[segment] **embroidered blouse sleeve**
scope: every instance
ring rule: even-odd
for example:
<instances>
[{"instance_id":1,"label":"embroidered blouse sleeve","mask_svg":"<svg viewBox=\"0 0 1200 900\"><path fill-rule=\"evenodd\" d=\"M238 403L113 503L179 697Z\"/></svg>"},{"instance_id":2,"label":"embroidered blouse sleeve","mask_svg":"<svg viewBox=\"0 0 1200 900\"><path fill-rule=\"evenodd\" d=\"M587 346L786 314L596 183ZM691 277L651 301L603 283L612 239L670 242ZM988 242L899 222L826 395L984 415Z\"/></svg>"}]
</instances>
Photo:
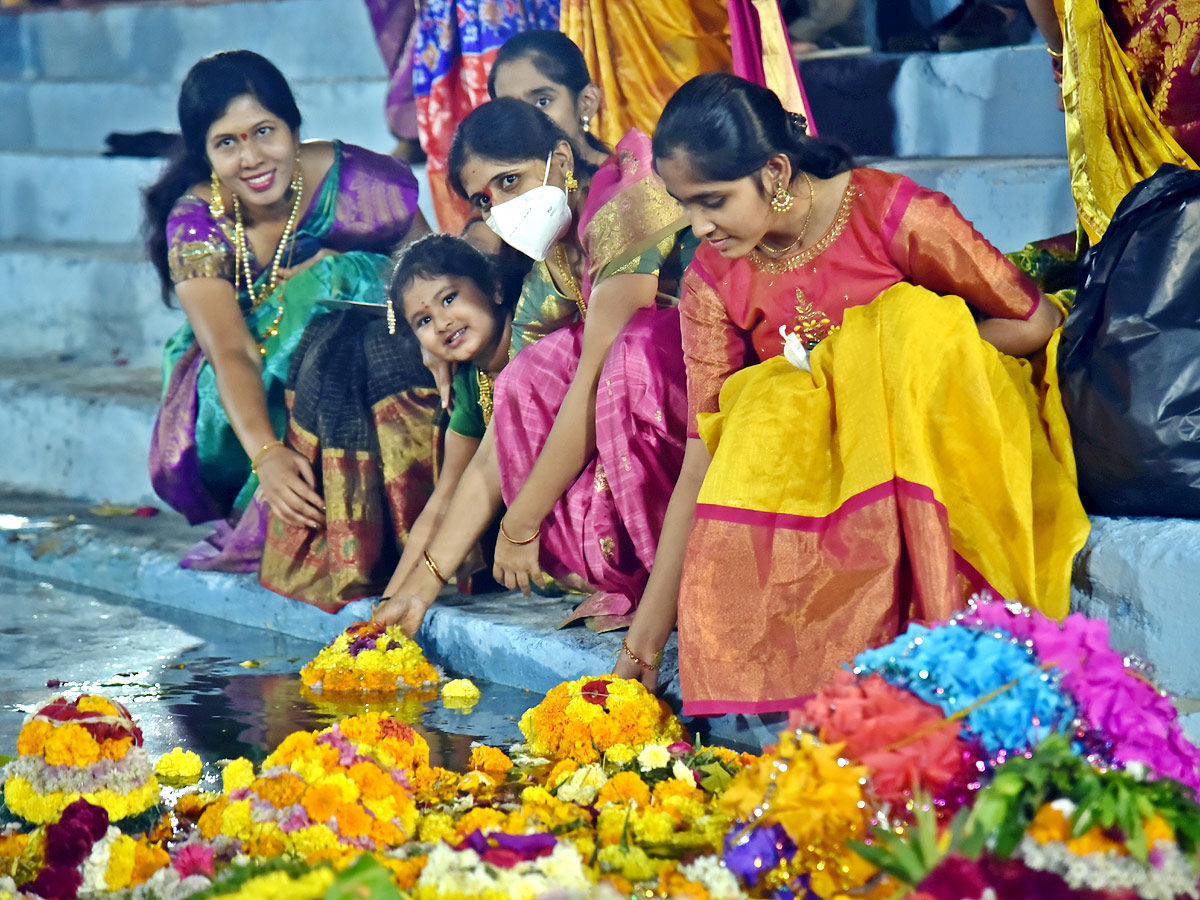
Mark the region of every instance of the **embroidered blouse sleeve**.
<instances>
[{"instance_id":1,"label":"embroidered blouse sleeve","mask_svg":"<svg viewBox=\"0 0 1200 900\"><path fill-rule=\"evenodd\" d=\"M719 393L726 379L746 365L751 353L747 335L730 319L720 294L702 275L694 261L684 275L680 309L682 338L688 386L688 437L697 437L697 415L719 411Z\"/></svg>"},{"instance_id":2,"label":"embroidered blouse sleeve","mask_svg":"<svg viewBox=\"0 0 1200 900\"><path fill-rule=\"evenodd\" d=\"M885 217L885 233L891 223L894 230L890 243L892 258L912 283L941 294L958 296L983 313L991 317L1029 319L1042 298L1038 287L996 248L977 232L945 195L921 187L906 178L901 181L891 208Z\"/></svg>"},{"instance_id":3,"label":"embroidered blouse sleeve","mask_svg":"<svg viewBox=\"0 0 1200 900\"><path fill-rule=\"evenodd\" d=\"M194 278L223 278L231 282L234 280L234 255L231 247L203 201L191 195L185 195L176 203L168 217L166 228L168 252L168 264L172 282L176 284Z\"/></svg>"}]
</instances>

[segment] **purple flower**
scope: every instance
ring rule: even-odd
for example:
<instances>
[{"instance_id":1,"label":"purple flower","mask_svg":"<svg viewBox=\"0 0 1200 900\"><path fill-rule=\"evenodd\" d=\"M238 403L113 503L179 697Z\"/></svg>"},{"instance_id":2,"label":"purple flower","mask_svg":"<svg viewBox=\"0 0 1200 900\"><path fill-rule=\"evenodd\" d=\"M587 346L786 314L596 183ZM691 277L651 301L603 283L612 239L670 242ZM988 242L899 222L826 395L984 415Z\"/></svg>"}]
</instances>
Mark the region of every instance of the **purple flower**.
<instances>
[{"instance_id":1,"label":"purple flower","mask_svg":"<svg viewBox=\"0 0 1200 900\"><path fill-rule=\"evenodd\" d=\"M756 885L763 874L777 866L780 861L792 857L797 848L780 825L773 825L768 827L751 828L744 831L736 828L725 837L724 860L727 868L740 878L745 885L752 887Z\"/></svg>"}]
</instances>

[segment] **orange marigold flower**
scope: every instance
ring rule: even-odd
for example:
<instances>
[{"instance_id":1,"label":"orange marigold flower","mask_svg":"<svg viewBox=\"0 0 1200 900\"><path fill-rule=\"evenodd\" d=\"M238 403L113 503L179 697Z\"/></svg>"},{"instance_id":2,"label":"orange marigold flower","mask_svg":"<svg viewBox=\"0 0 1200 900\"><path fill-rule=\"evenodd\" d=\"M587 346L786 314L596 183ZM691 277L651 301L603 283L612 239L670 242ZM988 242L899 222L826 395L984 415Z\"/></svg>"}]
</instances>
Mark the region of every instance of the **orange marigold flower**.
<instances>
[{"instance_id":1,"label":"orange marigold flower","mask_svg":"<svg viewBox=\"0 0 1200 900\"><path fill-rule=\"evenodd\" d=\"M284 808L298 802L305 792L305 784L300 778L291 773L284 773L274 777L256 779L250 789L263 800L268 802L278 809Z\"/></svg>"},{"instance_id":2,"label":"orange marigold flower","mask_svg":"<svg viewBox=\"0 0 1200 900\"><path fill-rule=\"evenodd\" d=\"M546 780L546 784L551 788L557 786L561 781L579 768L579 764L573 759L567 758L561 760L555 764Z\"/></svg>"},{"instance_id":3,"label":"orange marigold flower","mask_svg":"<svg viewBox=\"0 0 1200 900\"><path fill-rule=\"evenodd\" d=\"M703 885L689 880L676 870L672 869L661 873L658 882L658 893L664 897L687 898L691 900L711 900L711 896Z\"/></svg>"},{"instance_id":4,"label":"orange marigold flower","mask_svg":"<svg viewBox=\"0 0 1200 900\"><path fill-rule=\"evenodd\" d=\"M261 858L274 858L284 854L286 847L279 834L273 831L264 830L253 834L245 841L243 850L250 856Z\"/></svg>"},{"instance_id":5,"label":"orange marigold flower","mask_svg":"<svg viewBox=\"0 0 1200 900\"><path fill-rule=\"evenodd\" d=\"M671 778L660 782L654 787L653 795L655 803L661 804L673 797L681 797L703 803L705 799L705 792L695 785L678 778Z\"/></svg>"},{"instance_id":6,"label":"orange marigold flower","mask_svg":"<svg viewBox=\"0 0 1200 900\"><path fill-rule=\"evenodd\" d=\"M24 725L19 734L17 744L17 753L23 756L42 755L46 741L54 731L54 725L44 720L36 719Z\"/></svg>"},{"instance_id":7,"label":"orange marigold flower","mask_svg":"<svg viewBox=\"0 0 1200 900\"><path fill-rule=\"evenodd\" d=\"M133 737L129 737L108 739L99 745L99 752L102 757L115 761L122 759L133 743Z\"/></svg>"},{"instance_id":8,"label":"orange marigold flower","mask_svg":"<svg viewBox=\"0 0 1200 900\"><path fill-rule=\"evenodd\" d=\"M486 831L502 830L507 817L504 813L494 808L482 807L474 807L462 816L457 822L455 827L458 834L467 835L476 830Z\"/></svg>"},{"instance_id":9,"label":"orange marigold flower","mask_svg":"<svg viewBox=\"0 0 1200 900\"><path fill-rule=\"evenodd\" d=\"M391 873L393 882L403 891L411 891L415 886L419 877L427 862L427 856L422 855L403 860L383 856L377 857Z\"/></svg>"},{"instance_id":10,"label":"orange marigold flower","mask_svg":"<svg viewBox=\"0 0 1200 900\"><path fill-rule=\"evenodd\" d=\"M511 760L501 749L483 745L475 747L472 751L468 763L468 768L500 776L507 774L514 767Z\"/></svg>"},{"instance_id":11,"label":"orange marigold flower","mask_svg":"<svg viewBox=\"0 0 1200 900\"><path fill-rule=\"evenodd\" d=\"M611 804L625 805L632 802L643 808L649 806L651 797L650 790L637 773L628 771L617 773L601 788L595 804L599 807Z\"/></svg>"},{"instance_id":12,"label":"orange marigold flower","mask_svg":"<svg viewBox=\"0 0 1200 900\"><path fill-rule=\"evenodd\" d=\"M221 833L222 819L223 813L229 802L226 796L222 796L205 808L197 823L197 827L204 838L211 840Z\"/></svg>"},{"instance_id":13,"label":"orange marigold flower","mask_svg":"<svg viewBox=\"0 0 1200 900\"><path fill-rule=\"evenodd\" d=\"M1039 809L1027 830L1029 836L1040 843L1048 843L1058 841L1064 841L1070 836L1071 828L1066 816L1058 809L1047 803Z\"/></svg>"},{"instance_id":14,"label":"orange marigold flower","mask_svg":"<svg viewBox=\"0 0 1200 900\"><path fill-rule=\"evenodd\" d=\"M174 811L179 818L190 821L196 821L210 804L214 801L215 796L211 794L195 793L188 793L180 796L175 803Z\"/></svg>"},{"instance_id":15,"label":"orange marigold flower","mask_svg":"<svg viewBox=\"0 0 1200 900\"><path fill-rule=\"evenodd\" d=\"M100 759L100 747L88 731L81 726L73 723L67 723L57 727L47 739L44 748L44 757L48 765L73 765L82 767L94 764Z\"/></svg>"},{"instance_id":16,"label":"orange marigold flower","mask_svg":"<svg viewBox=\"0 0 1200 900\"><path fill-rule=\"evenodd\" d=\"M400 790L400 786L390 775L374 763L362 762L357 762L348 769L347 774L358 786L363 798L367 800L379 799L390 796Z\"/></svg>"},{"instance_id":17,"label":"orange marigold flower","mask_svg":"<svg viewBox=\"0 0 1200 900\"><path fill-rule=\"evenodd\" d=\"M304 808L314 823L326 824L330 819L335 817L342 804L341 792L336 786L328 784L310 785L305 791L301 802Z\"/></svg>"},{"instance_id":18,"label":"orange marigold flower","mask_svg":"<svg viewBox=\"0 0 1200 900\"><path fill-rule=\"evenodd\" d=\"M356 838L368 835L374 820L363 807L357 804L344 804L337 810L337 823L339 833L347 837Z\"/></svg>"},{"instance_id":19,"label":"orange marigold flower","mask_svg":"<svg viewBox=\"0 0 1200 900\"><path fill-rule=\"evenodd\" d=\"M134 864L130 882L130 886L137 886L148 880L154 873L167 866L170 862L169 854L160 846L156 844L144 844L140 842L135 846L134 855Z\"/></svg>"}]
</instances>

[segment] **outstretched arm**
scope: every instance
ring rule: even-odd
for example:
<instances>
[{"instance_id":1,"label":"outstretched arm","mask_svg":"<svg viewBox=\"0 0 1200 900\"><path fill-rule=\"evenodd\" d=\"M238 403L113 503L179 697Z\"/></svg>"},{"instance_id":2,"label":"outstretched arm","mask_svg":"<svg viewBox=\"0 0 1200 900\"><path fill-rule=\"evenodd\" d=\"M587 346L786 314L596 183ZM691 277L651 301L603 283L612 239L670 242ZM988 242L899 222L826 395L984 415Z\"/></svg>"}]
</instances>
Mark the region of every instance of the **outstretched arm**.
<instances>
[{"instance_id":1,"label":"outstretched arm","mask_svg":"<svg viewBox=\"0 0 1200 900\"><path fill-rule=\"evenodd\" d=\"M502 522L503 532L497 543L495 558L495 578L511 589L520 589L528 596L531 580L540 583L541 575L538 559L540 540L525 540L539 531L542 522L558 500L578 476L596 449L595 420L596 393L601 370L614 342L637 310L654 305L658 287L657 275L629 273L611 276L598 285L591 295L578 367L544 445L528 477L510 506Z\"/></svg>"},{"instance_id":2,"label":"outstretched arm","mask_svg":"<svg viewBox=\"0 0 1200 900\"><path fill-rule=\"evenodd\" d=\"M690 438L687 442L682 469L668 505L652 571L627 636L626 643L631 653L645 663L650 663L662 649L676 624L677 606L685 555L700 489L711 459L706 446L698 438ZM651 690L656 686L658 669L645 669L623 651L614 666L614 673L622 677L641 680Z\"/></svg>"}]
</instances>

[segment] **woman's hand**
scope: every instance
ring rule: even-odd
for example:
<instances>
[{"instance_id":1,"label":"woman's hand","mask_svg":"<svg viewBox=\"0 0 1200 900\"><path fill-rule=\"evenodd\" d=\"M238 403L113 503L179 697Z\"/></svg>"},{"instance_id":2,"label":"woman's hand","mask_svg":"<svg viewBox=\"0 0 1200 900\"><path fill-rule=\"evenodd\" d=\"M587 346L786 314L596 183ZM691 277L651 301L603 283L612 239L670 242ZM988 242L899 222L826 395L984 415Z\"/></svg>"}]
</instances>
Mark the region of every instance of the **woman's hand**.
<instances>
[{"instance_id":1,"label":"woman's hand","mask_svg":"<svg viewBox=\"0 0 1200 900\"><path fill-rule=\"evenodd\" d=\"M506 586L509 590L519 589L526 597L530 596L531 591L530 582L544 588L544 579L539 562L540 538L536 537L525 543L516 543L505 536L505 531L518 540L522 540L536 529L532 529L513 536L503 519L501 525L501 533L496 542L493 574L495 579Z\"/></svg>"},{"instance_id":2,"label":"woman's hand","mask_svg":"<svg viewBox=\"0 0 1200 900\"><path fill-rule=\"evenodd\" d=\"M324 504L321 497L315 490L315 479L312 467L307 459L295 451L281 444L276 444L261 453L256 464L262 497L283 521L293 527L321 528L324 524Z\"/></svg>"},{"instance_id":3,"label":"woman's hand","mask_svg":"<svg viewBox=\"0 0 1200 900\"><path fill-rule=\"evenodd\" d=\"M422 346L421 351L423 364L433 375L443 408L449 410L452 402L452 381L454 373L454 365L446 360L433 356Z\"/></svg>"},{"instance_id":4,"label":"woman's hand","mask_svg":"<svg viewBox=\"0 0 1200 900\"><path fill-rule=\"evenodd\" d=\"M630 653L634 654L643 662L649 664L661 650L645 654L636 648L627 653L624 646L632 646L627 636L611 673L619 677L639 681L651 692L656 691L658 683L659 666L641 665L633 660Z\"/></svg>"},{"instance_id":5,"label":"woman's hand","mask_svg":"<svg viewBox=\"0 0 1200 900\"><path fill-rule=\"evenodd\" d=\"M409 637L415 637L421 626L426 612L436 598L442 585L425 566L421 566L411 573L393 593L391 584L384 595L386 601L376 610L375 621L387 626L398 624Z\"/></svg>"},{"instance_id":6,"label":"woman's hand","mask_svg":"<svg viewBox=\"0 0 1200 900\"><path fill-rule=\"evenodd\" d=\"M334 251L326 248L322 248L316 252L313 256L302 262L294 266L279 269L279 276L280 280L286 280L291 278L309 268L325 258L338 255L337 251Z\"/></svg>"}]
</instances>

